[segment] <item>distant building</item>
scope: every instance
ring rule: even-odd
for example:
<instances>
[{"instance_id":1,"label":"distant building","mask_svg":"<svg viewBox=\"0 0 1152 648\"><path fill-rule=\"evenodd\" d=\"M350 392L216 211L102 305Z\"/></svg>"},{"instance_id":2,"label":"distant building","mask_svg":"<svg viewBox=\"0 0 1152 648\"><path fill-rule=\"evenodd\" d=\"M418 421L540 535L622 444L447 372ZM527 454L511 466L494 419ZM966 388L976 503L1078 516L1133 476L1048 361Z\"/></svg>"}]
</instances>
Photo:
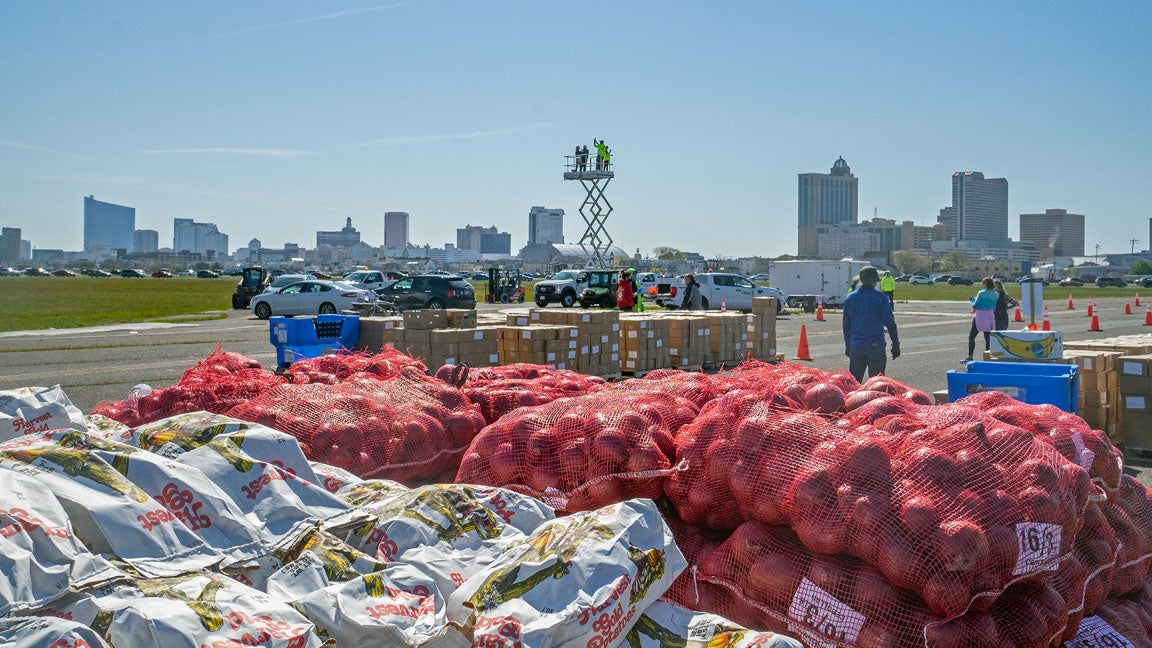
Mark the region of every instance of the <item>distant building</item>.
<instances>
[{"instance_id":1,"label":"distant building","mask_svg":"<svg viewBox=\"0 0 1152 648\"><path fill-rule=\"evenodd\" d=\"M528 244L564 243L563 223L564 209L548 209L542 206L533 206L529 212L528 235Z\"/></svg>"},{"instance_id":2,"label":"distant building","mask_svg":"<svg viewBox=\"0 0 1152 648\"><path fill-rule=\"evenodd\" d=\"M456 249L475 251L481 254L496 254L511 255L511 241L510 234L505 232L499 232L495 226L487 228L469 225L464 228L457 229Z\"/></svg>"},{"instance_id":3,"label":"distant building","mask_svg":"<svg viewBox=\"0 0 1152 648\"><path fill-rule=\"evenodd\" d=\"M952 240L970 240L995 242L1008 240L1008 181L1003 178L985 178L981 172L955 172L952 177L952 209L954 213L954 227L949 229Z\"/></svg>"},{"instance_id":4,"label":"distant building","mask_svg":"<svg viewBox=\"0 0 1152 648\"><path fill-rule=\"evenodd\" d=\"M841 157L834 162L829 174L813 173L798 174L798 255L803 256L814 256L818 254L818 242L814 228L845 223L858 223L858 181L845 160Z\"/></svg>"},{"instance_id":5,"label":"distant building","mask_svg":"<svg viewBox=\"0 0 1152 648\"><path fill-rule=\"evenodd\" d=\"M544 244L528 244L519 251L518 257L521 261L545 264L557 267L585 267L595 261L595 255L589 246L587 250L578 244ZM631 258L625 250L616 246L611 246L604 254L604 259L610 263L617 258Z\"/></svg>"},{"instance_id":6,"label":"distant building","mask_svg":"<svg viewBox=\"0 0 1152 648\"><path fill-rule=\"evenodd\" d=\"M135 230L134 235L133 252L136 254L147 254L156 253L159 249L159 233L155 230Z\"/></svg>"},{"instance_id":7,"label":"distant building","mask_svg":"<svg viewBox=\"0 0 1152 648\"><path fill-rule=\"evenodd\" d=\"M946 239L950 240L958 238L956 231L956 210L952 207L945 207L940 209L937 219L938 225L944 228Z\"/></svg>"},{"instance_id":8,"label":"distant building","mask_svg":"<svg viewBox=\"0 0 1152 648\"><path fill-rule=\"evenodd\" d=\"M13 228L5 227L0 230L0 263L17 263L21 258L21 242L22 230L19 228Z\"/></svg>"},{"instance_id":9,"label":"distant building","mask_svg":"<svg viewBox=\"0 0 1152 648\"><path fill-rule=\"evenodd\" d=\"M21 260L26 259L30 259L32 255L32 251L33 247L31 241L27 240L20 240L20 253L19 257Z\"/></svg>"},{"instance_id":10,"label":"distant building","mask_svg":"<svg viewBox=\"0 0 1152 648\"><path fill-rule=\"evenodd\" d=\"M186 252L203 255L207 258L213 258L219 256L228 256L228 235L219 232L217 225L213 223L197 223L193 219L181 218L174 218L173 223L173 244L172 249L174 253Z\"/></svg>"},{"instance_id":11,"label":"distant building","mask_svg":"<svg viewBox=\"0 0 1152 648\"><path fill-rule=\"evenodd\" d=\"M388 248L403 248L409 243L409 214L406 212L385 212L385 221L384 246Z\"/></svg>"},{"instance_id":12,"label":"distant building","mask_svg":"<svg viewBox=\"0 0 1152 648\"><path fill-rule=\"evenodd\" d=\"M1070 214L1064 209L1046 209L1044 213L1030 214L1020 214L1020 242L1029 243L1040 253L1042 258L1084 256L1084 227L1085 219L1084 215Z\"/></svg>"},{"instance_id":13,"label":"distant building","mask_svg":"<svg viewBox=\"0 0 1152 648\"><path fill-rule=\"evenodd\" d=\"M135 208L99 201L90 195L84 198L84 222L83 243L85 251L95 247L104 247L133 252L135 225Z\"/></svg>"},{"instance_id":14,"label":"distant building","mask_svg":"<svg viewBox=\"0 0 1152 648\"><path fill-rule=\"evenodd\" d=\"M944 240L944 229L939 226L926 226L916 225L912 220L899 223L893 219L873 218L872 220L856 224L848 223L815 227L817 238L817 255L823 258L863 257L866 253L889 252L900 250L913 250L925 255L929 252L933 241Z\"/></svg>"},{"instance_id":15,"label":"distant building","mask_svg":"<svg viewBox=\"0 0 1152 648\"><path fill-rule=\"evenodd\" d=\"M352 227L351 218L347 218L345 227L338 231L320 231L316 232L316 244L317 248L324 246L330 246L334 248L350 248L361 242L359 231Z\"/></svg>"},{"instance_id":16,"label":"distant building","mask_svg":"<svg viewBox=\"0 0 1152 648\"><path fill-rule=\"evenodd\" d=\"M1029 244L1006 240L993 241L971 240L943 240L933 242L931 248L934 256L940 256L954 250L962 252L970 259L980 259L988 257L1003 261L1034 261L1038 259L1038 252Z\"/></svg>"}]
</instances>

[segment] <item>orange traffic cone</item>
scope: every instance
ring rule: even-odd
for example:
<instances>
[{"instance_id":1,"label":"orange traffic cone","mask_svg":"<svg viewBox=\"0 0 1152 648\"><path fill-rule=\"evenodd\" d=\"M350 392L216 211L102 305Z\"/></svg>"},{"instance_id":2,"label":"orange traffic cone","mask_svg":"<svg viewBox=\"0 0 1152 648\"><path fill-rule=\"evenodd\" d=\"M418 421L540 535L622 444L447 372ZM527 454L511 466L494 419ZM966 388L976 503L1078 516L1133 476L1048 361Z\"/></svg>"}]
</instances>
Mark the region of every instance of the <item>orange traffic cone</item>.
<instances>
[{"instance_id":1,"label":"orange traffic cone","mask_svg":"<svg viewBox=\"0 0 1152 648\"><path fill-rule=\"evenodd\" d=\"M1130 299L1126 299L1125 308L1124 314L1129 315L1133 314L1132 313L1131 306L1131 301Z\"/></svg>"},{"instance_id":2,"label":"orange traffic cone","mask_svg":"<svg viewBox=\"0 0 1152 648\"><path fill-rule=\"evenodd\" d=\"M1147 304L1145 321L1144 326L1152 326L1152 300L1147 302Z\"/></svg>"},{"instance_id":3,"label":"orange traffic cone","mask_svg":"<svg viewBox=\"0 0 1152 648\"><path fill-rule=\"evenodd\" d=\"M809 346L806 331L806 325L802 324L799 341L799 345L797 354L794 358L795 360L812 361L813 359L810 355Z\"/></svg>"},{"instance_id":4,"label":"orange traffic cone","mask_svg":"<svg viewBox=\"0 0 1152 648\"><path fill-rule=\"evenodd\" d=\"M1135 295L1135 306L1139 307L1140 305L1140 300L1139 295L1137 292Z\"/></svg>"},{"instance_id":5,"label":"orange traffic cone","mask_svg":"<svg viewBox=\"0 0 1152 648\"><path fill-rule=\"evenodd\" d=\"M1023 322L1021 307L1016 307L1014 317L1014 322Z\"/></svg>"},{"instance_id":6,"label":"orange traffic cone","mask_svg":"<svg viewBox=\"0 0 1152 648\"><path fill-rule=\"evenodd\" d=\"M1089 301L1087 309L1087 317L1091 318L1094 314L1094 303L1091 301Z\"/></svg>"},{"instance_id":7,"label":"orange traffic cone","mask_svg":"<svg viewBox=\"0 0 1152 648\"><path fill-rule=\"evenodd\" d=\"M726 298L722 298L721 303L720 311L722 312L726 312Z\"/></svg>"},{"instance_id":8,"label":"orange traffic cone","mask_svg":"<svg viewBox=\"0 0 1152 648\"><path fill-rule=\"evenodd\" d=\"M1099 318L1097 314L1093 314L1089 331L1092 332L1098 332L1102 331L1099 322Z\"/></svg>"},{"instance_id":9,"label":"orange traffic cone","mask_svg":"<svg viewBox=\"0 0 1152 648\"><path fill-rule=\"evenodd\" d=\"M1043 312L1043 317L1041 331L1051 331L1051 327L1050 322L1048 308L1049 307L1045 306Z\"/></svg>"},{"instance_id":10,"label":"orange traffic cone","mask_svg":"<svg viewBox=\"0 0 1152 648\"><path fill-rule=\"evenodd\" d=\"M1068 302L1067 305L1067 309L1070 310L1074 310L1074 307L1072 294L1069 294Z\"/></svg>"},{"instance_id":11,"label":"orange traffic cone","mask_svg":"<svg viewBox=\"0 0 1152 648\"><path fill-rule=\"evenodd\" d=\"M822 322L825 321L823 308L822 301L822 297L818 297L818 302L816 312L816 321Z\"/></svg>"}]
</instances>

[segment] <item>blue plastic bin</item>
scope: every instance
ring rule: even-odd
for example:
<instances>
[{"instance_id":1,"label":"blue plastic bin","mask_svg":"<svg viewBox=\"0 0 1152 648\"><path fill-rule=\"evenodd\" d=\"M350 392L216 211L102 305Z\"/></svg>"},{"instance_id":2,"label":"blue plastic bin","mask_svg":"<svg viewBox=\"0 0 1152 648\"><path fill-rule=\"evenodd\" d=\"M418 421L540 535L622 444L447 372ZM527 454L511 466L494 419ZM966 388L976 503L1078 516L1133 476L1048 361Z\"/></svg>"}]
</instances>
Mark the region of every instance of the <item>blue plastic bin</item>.
<instances>
[{"instance_id":1,"label":"blue plastic bin","mask_svg":"<svg viewBox=\"0 0 1152 648\"><path fill-rule=\"evenodd\" d=\"M277 348L277 365L284 369L300 359L317 357L326 353L346 353L359 342L359 317L355 315L319 315L314 318L299 318L273 317L269 318L270 332L270 342Z\"/></svg>"},{"instance_id":2,"label":"blue plastic bin","mask_svg":"<svg viewBox=\"0 0 1152 648\"><path fill-rule=\"evenodd\" d=\"M967 364L967 373L949 370L947 377L949 403L965 396L983 391L1001 391L1022 402L1030 404L1050 404L1070 413L1078 413L1078 373L1075 365L973 361Z\"/></svg>"}]
</instances>

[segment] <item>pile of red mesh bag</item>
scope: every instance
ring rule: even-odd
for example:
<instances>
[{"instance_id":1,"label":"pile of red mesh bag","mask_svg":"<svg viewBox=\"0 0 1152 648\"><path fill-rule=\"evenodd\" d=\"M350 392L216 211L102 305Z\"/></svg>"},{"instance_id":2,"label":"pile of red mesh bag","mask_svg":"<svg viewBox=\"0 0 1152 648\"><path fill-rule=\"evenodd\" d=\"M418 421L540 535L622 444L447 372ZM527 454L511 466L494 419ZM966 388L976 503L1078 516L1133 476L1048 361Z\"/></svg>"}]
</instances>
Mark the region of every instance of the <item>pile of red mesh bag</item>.
<instances>
[{"instance_id":1,"label":"pile of red mesh bag","mask_svg":"<svg viewBox=\"0 0 1152 648\"><path fill-rule=\"evenodd\" d=\"M121 401L105 401L97 404L91 413L105 416L130 426L136 426L186 412L207 411L220 414L225 413L234 406L286 382L285 378L262 368L259 362L237 353L224 351L218 346L217 350L184 372L179 382L171 387L156 389L147 395L130 397Z\"/></svg>"},{"instance_id":2,"label":"pile of red mesh bag","mask_svg":"<svg viewBox=\"0 0 1152 648\"><path fill-rule=\"evenodd\" d=\"M257 397L230 410L229 416L259 423L297 437L309 458L341 467L365 478L385 478L409 484L451 480L459 464L461 455L484 424L483 415L458 389L426 375L418 367L409 366L391 378L381 379L359 372L336 384L286 384L267 391Z\"/></svg>"},{"instance_id":3,"label":"pile of red mesh bag","mask_svg":"<svg viewBox=\"0 0 1152 648\"><path fill-rule=\"evenodd\" d=\"M559 398L584 395L600 390L606 383L603 378L590 376L569 370L561 370L539 365L516 364L499 367L470 369L463 376L457 366L445 365L436 372L437 377L450 384L462 383L460 387L471 402L479 406L487 423L494 422L507 413L522 407L529 407L549 403Z\"/></svg>"},{"instance_id":4,"label":"pile of red mesh bag","mask_svg":"<svg viewBox=\"0 0 1152 648\"><path fill-rule=\"evenodd\" d=\"M588 395L558 399L542 406L516 409L489 426L473 441L461 464L456 482L500 486L542 498L560 511L588 510L634 497L659 498L663 481L673 467L673 434L696 416L697 408L692 401L660 388L660 381L628 381L627 387L614 385ZM644 387L631 386L646 382Z\"/></svg>"},{"instance_id":5,"label":"pile of red mesh bag","mask_svg":"<svg viewBox=\"0 0 1152 648\"><path fill-rule=\"evenodd\" d=\"M417 359L391 347L385 347L378 353L340 354L324 355L313 358L295 361L285 372L292 383L299 384L312 383L333 384L362 378L367 379L384 380L396 377L405 369L411 367L423 372L427 370L426 366Z\"/></svg>"}]
</instances>

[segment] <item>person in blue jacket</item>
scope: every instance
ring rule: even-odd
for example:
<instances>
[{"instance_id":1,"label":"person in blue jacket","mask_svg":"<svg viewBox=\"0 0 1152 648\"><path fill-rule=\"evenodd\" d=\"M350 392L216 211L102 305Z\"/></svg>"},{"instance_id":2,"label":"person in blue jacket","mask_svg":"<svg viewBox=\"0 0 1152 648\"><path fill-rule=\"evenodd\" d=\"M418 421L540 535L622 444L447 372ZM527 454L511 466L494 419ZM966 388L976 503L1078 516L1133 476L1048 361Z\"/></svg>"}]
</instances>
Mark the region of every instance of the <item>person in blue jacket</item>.
<instances>
[{"instance_id":1,"label":"person in blue jacket","mask_svg":"<svg viewBox=\"0 0 1152 648\"><path fill-rule=\"evenodd\" d=\"M870 377L882 374L886 370L885 339L885 328L891 340L891 355L894 360L901 355L898 333L891 304L886 296L875 288L880 279L878 270L872 266L865 266L859 273L860 286L849 294L844 300L842 324L845 347L845 354L849 359L849 371L857 381L863 381L866 369Z\"/></svg>"},{"instance_id":2,"label":"person in blue jacket","mask_svg":"<svg viewBox=\"0 0 1152 648\"><path fill-rule=\"evenodd\" d=\"M995 309L1000 296L995 287L994 281L989 277L985 277L982 281L982 288L975 297L970 299L974 310L968 343L968 355L962 362L969 362L973 360L973 354L975 347L975 340L978 332L983 332L987 351L990 347L990 332L996 328Z\"/></svg>"}]
</instances>

